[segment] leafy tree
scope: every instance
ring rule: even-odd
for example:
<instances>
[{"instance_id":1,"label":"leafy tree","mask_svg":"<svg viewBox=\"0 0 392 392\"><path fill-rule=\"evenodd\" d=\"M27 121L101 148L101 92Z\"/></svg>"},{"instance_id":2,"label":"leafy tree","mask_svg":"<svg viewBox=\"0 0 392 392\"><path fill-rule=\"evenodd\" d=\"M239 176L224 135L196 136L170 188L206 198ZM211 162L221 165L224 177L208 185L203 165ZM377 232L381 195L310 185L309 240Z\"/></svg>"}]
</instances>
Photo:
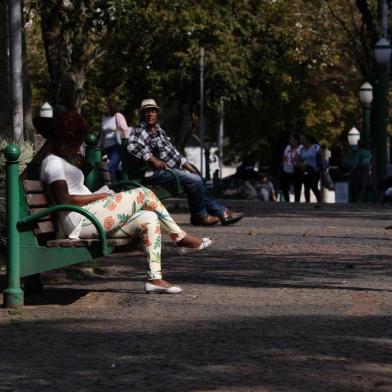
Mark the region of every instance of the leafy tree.
<instances>
[{"instance_id":1,"label":"leafy tree","mask_svg":"<svg viewBox=\"0 0 392 392\"><path fill-rule=\"evenodd\" d=\"M135 111L142 98L155 97L163 107L162 120L179 145L184 145L191 132L195 130L195 120L199 111L199 47L206 48L205 99L208 136L215 141L218 128L218 106L221 95L226 97L226 128L229 141L225 155L232 159L250 152L256 152L265 164L278 164L285 140L290 132L311 131L319 140L332 145L340 145L348 129L360 121L360 110L356 95L363 80L372 80L372 49L376 35L376 1L355 0L293 0L288 8L286 1L213 0L160 0L54 1L46 2L34 0L33 8L41 18L42 32L50 79L50 92L55 102L61 102L69 107L83 108L95 125L99 120L101 101L110 94L117 98L132 121L138 120ZM32 72L40 77L34 83L35 93L42 91L46 85L41 61L32 66Z\"/></svg>"}]
</instances>

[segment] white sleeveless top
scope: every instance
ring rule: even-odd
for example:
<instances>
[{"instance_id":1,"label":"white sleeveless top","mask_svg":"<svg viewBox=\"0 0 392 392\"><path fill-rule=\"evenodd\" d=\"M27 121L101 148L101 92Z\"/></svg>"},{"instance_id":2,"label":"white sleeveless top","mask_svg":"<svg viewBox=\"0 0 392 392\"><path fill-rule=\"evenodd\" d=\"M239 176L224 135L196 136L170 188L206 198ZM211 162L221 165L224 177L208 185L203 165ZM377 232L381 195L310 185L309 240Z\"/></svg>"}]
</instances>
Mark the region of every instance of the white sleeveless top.
<instances>
[{"instance_id":1,"label":"white sleeveless top","mask_svg":"<svg viewBox=\"0 0 392 392\"><path fill-rule=\"evenodd\" d=\"M65 180L67 183L69 195L89 195L93 193L84 185L84 176L81 170L67 162L66 160L56 155L50 154L42 161L41 168L41 172L40 176L42 181L49 185L54 182L60 180ZM78 238L81 230L82 220L83 216L75 212L60 212L59 215L61 227L66 235L70 238Z\"/></svg>"},{"instance_id":2,"label":"white sleeveless top","mask_svg":"<svg viewBox=\"0 0 392 392\"><path fill-rule=\"evenodd\" d=\"M301 151L302 145L300 145L296 148L292 148L290 144L286 146L286 147L283 154L283 171L287 173L293 173L294 171L294 167L296 160L297 156L299 156Z\"/></svg>"}]
</instances>

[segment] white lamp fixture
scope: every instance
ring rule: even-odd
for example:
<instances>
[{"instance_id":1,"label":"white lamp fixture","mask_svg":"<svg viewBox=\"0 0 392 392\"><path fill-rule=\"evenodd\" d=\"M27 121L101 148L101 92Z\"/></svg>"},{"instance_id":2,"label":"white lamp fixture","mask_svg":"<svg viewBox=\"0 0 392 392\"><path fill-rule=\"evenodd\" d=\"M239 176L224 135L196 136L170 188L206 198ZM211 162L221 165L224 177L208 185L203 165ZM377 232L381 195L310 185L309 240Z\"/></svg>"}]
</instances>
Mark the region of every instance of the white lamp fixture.
<instances>
[{"instance_id":1,"label":"white lamp fixture","mask_svg":"<svg viewBox=\"0 0 392 392\"><path fill-rule=\"evenodd\" d=\"M373 100L373 88L371 84L367 82L366 82L360 87L359 94L359 99L362 105L369 108Z\"/></svg>"},{"instance_id":2,"label":"white lamp fixture","mask_svg":"<svg viewBox=\"0 0 392 392\"><path fill-rule=\"evenodd\" d=\"M51 105L47 102L46 102L41 106L40 111L40 117L44 117L49 118L53 117L53 109Z\"/></svg>"},{"instance_id":3,"label":"white lamp fixture","mask_svg":"<svg viewBox=\"0 0 392 392\"><path fill-rule=\"evenodd\" d=\"M385 38L381 38L376 44L374 51L375 60L377 64L381 66L388 67L390 63L391 57L391 49L390 42L389 40Z\"/></svg>"},{"instance_id":4,"label":"white lamp fixture","mask_svg":"<svg viewBox=\"0 0 392 392\"><path fill-rule=\"evenodd\" d=\"M355 127L353 127L348 133L347 138L348 136L348 142L350 146L355 146L357 145L359 140L360 140L360 134L359 130Z\"/></svg>"}]
</instances>

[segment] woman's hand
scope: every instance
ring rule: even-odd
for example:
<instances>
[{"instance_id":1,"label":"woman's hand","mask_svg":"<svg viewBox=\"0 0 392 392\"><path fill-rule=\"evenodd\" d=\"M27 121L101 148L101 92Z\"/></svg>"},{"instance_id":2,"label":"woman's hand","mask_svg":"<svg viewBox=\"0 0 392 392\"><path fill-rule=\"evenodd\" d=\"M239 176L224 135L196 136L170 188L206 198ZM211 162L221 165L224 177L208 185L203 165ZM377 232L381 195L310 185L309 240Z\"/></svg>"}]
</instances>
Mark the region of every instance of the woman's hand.
<instances>
[{"instance_id":1,"label":"woman's hand","mask_svg":"<svg viewBox=\"0 0 392 392\"><path fill-rule=\"evenodd\" d=\"M71 195L68 190L68 186L65 180L58 180L50 184L50 188L51 192L54 197L56 204L68 204L72 205L83 206L92 202L103 199L112 195L106 192L102 193L85 195Z\"/></svg>"}]
</instances>

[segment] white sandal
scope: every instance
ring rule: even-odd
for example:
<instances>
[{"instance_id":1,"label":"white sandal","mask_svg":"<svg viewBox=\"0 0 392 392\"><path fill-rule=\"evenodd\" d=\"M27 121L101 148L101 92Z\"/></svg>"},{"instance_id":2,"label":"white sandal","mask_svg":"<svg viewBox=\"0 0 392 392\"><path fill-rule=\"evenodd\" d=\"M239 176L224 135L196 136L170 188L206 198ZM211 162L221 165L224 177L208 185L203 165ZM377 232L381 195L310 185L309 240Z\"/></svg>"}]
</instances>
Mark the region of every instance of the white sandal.
<instances>
[{"instance_id":1,"label":"white sandal","mask_svg":"<svg viewBox=\"0 0 392 392\"><path fill-rule=\"evenodd\" d=\"M199 247L195 248L183 247L178 247L177 245L177 250L179 254L184 254L196 252L203 250L209 247L214 242L212 237L204 237L203 239L202 237L202 242Z\"/></svg>"},{"instance_id":2,"label":"white sandal","mask_svg":"<svg viewBox=\"0 0 392 392\"><path fill-rule=\"evenodd\" d=\"M166 294L178 294L182 292L183 290L181 287L177 286L165 287L153 284L147 281L144 286L144 289L146 293L151 294L149 293Z\"/></svg>"}]
</instances>

